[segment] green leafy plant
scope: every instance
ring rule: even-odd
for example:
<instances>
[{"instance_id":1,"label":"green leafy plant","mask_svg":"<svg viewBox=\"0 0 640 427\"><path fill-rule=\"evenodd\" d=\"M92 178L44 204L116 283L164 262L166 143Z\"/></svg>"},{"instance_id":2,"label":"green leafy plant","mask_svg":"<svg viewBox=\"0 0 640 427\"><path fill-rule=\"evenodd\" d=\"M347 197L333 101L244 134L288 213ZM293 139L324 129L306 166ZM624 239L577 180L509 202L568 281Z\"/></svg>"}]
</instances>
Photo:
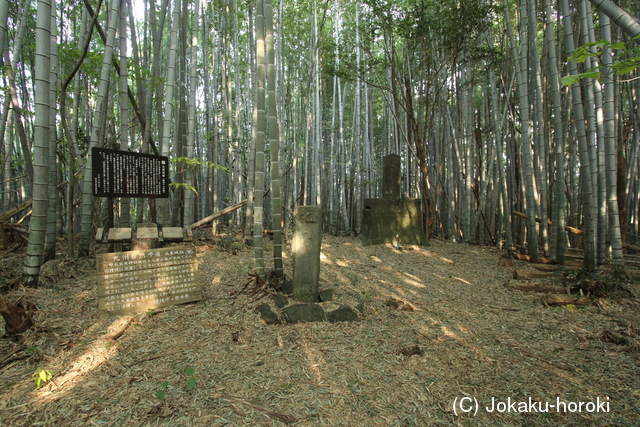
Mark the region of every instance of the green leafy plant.
<instances>
[{"instance_id":1,"label":"green leafy plant","mask_svg":"<svg viewBox=\"0 0 640 427\"><path fill-rule=\"evenodd\" d=\"M195 369L192 367L188 367L183 371L187 378L185 386L186 391L190 391L194 389L196 385ZM160 386L160 389L155 392L155 398L158 400L164 400L166 397L169 384L169 381L163 381Z\"/></svg>"},{"instance_id":2,"label":"green leafy plant","mask_svg":"<svg viewBox=\"0 0 640 427\"><path fill-rule=\"evenodd\" d=\"M245 244L241 240L236 237L232 236L222 236L216 243L218 248L229 251L234 255L236 255L238 251L244 250Z\"/></svg>"},{"instance_id":3,"label":"green leafy plant","mask_svg":"<svg viewBox=\"0 0 640 427\"><path fill-rule=\"evenodd\" d=\"M628 48L623 42L613 43L604 39L584 44L577 48L568 59L573 60L579 63L583 63L589 58L594 58L601 63L580 74L564 76L561 80L562 84L566 86L570 86L585 78L589 78L602 79L602 56L607 50L616 51L616 58L625 57L621 59L615 60L611 66L611 70L620 76L632 72L640 67L640 47ZM640 39L639 35L633 39Z\"/></svg>"},{"instance_id":4,"label":"green leafy plant","mask_svg":"<svg viewBox=\"0 0 640 427\"><path fill-rule=\"evenodd\" d=\"M188 166L204 166L208 168L215 168L224 171L228 171L229 168L213 162L200 159L193 158L193 159L185 157L179 157L170 160L175 163L180 163L184 164Z\"/></svg>"},{"instance_id":5,"label":"green leafy plant","mask_svg":"<svg viewBox=\"0 0 640 427\"><path fill-rule=\"evenodd\" d=\"M238 251L241 251L245 246L243 243L239 242L232 242L230 246L230 249L233 255L236 255Z\"/></svg>"},{"instance_id":6,"label":"green leafy plant","mask_svg":"<svg viewBox=\"0 0 640 427\"><path fill-rule=\"evenodd\" d=\"M164 391L168 388L169 382L167 381L163 381L161 384L161 386L162 390L160 390L156 391L155 395L156 399L161 400L163 400L166 396L166 391Z\"/></svg>"},{"instance_id":7,"label":"green leafy plant","mask_svg":"<svg viewBox=\"0 0 640 427\"><path fill-rule=\"evenodd\" d=\"M189 190L193 191L197 196L198 194L198 192L195 187L192 186L185 183L179 183L175 182L169 184L170 188L174 189L175 190L179 188L184 188L185 190Z\"/></svg>"},{"instance_id":8,"label":"green leafy plant","mask_svg":"<svg viewBox=\"0 0 640 427\"><path fill-rule=\"evenodd\" d=\"M196 384L196 380L194 375L196 370L192 367L188 367L187 369L186 367L185 373L187 377L186 388L187 391L190 391L194 389Z\"/></svg>"},{"instance_id":9,"label":"green leafy plant","mask_svg":"<svg viewBox=\"0 0 640 427\"><path fill-rule=\"evenodd\" d=\"M44 369L40 369L40 370L31 375L35 382L37 390L38 389L39 389L43 383L45 383L51 380L52 379L52 375L50 371Z\"/></svg>"}]
</instances>

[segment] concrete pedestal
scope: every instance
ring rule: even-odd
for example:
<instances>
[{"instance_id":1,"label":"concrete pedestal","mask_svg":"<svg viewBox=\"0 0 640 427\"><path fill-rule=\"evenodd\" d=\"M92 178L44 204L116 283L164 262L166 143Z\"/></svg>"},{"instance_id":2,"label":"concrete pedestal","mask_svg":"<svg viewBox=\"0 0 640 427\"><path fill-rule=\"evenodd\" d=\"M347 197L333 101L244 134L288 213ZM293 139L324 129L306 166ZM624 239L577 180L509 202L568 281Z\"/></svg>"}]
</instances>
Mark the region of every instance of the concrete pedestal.
<instances>
[{"instance_id":1,"label":"concrete pedestal","mask_svg":"<svg viewBox=\"0 0 640 427\"><path fill-rule=\"evenodd\" d=\"M322 232L321 227L322 223L321 210L319 206L299 206L295 208L294 217L294 229L292 241L293 265L293 297L302 302L313 303L318 302L318 289L320 269L320 258L321 240Z\"/></svg>"},{"instance_id":2,"label":"concrete pedestal","mask_svg":"<svg viewBox=\"0 0 640 427\"><path fill-rule=\"evenodd\" d=\"M375 199L365 199L362 220L362 225L359 237L365 246L389 243L396 245L428 245L427 239L422 229L422 208L420 199L412 199L401 195L401 157L395 154L391 154L383 157L383 197Z\"/></svg>"}]
</instances>

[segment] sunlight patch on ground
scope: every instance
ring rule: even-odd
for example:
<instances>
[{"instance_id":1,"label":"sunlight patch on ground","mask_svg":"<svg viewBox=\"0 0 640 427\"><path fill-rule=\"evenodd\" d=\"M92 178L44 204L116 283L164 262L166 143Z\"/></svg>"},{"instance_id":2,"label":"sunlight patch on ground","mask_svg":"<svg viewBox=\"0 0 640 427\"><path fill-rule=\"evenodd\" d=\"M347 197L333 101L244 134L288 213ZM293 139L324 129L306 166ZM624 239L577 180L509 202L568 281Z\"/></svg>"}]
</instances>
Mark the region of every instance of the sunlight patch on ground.
<instances>
[{"instance_id":1,"label":"sunlight patch on ground","mask_svg":"<svg viewBox=\"0 0 640 427\"><path fill-rule=\"evenodd\" d=\"M409 277L414 280L416 281L420 281L421 279L416 276L406 272L403 272L401 273L408 277Z\"/></svg>"},{"instance_id":2,"label":"sunlight patch on ground","mask_svg":"<svg viewBox=\"0 0 640 427\"><path fill-rule=\"evenodd\" d=\"M222 282L221 276L215 276L212 280L212 285L215 287L221 286Z\"/></svg>"},{"instance_id":3,"label":"sunlight patch on ground","mask_svg":"<svg viewBox=\"0 0 640 427\"><path fill-rule=\"evenodd\" d=\"M432 252L419 245L409 245L411 246L406 246L416 252L426 256L429 257L435 257L436 255Z\"/></svg>"},{"instance_id":4,"label":"sunlight patch on ground","mask_svg":"<svg viewBox=\"0 0 640 427\"><path fill-rule=\"evenodd\" d=\"M350 283L350 280L345 276L341 273L337 273L336 276L337 280L343 283Z\"/></svg>"},{"instance_id":5,"label":"sunlight patch on ground","mask_svg":"<svg viewBox=\"0 0 640 427\"><path fill-rule=\"evenodd\" d=\"M460 331L461 332L465 334L469 335L471 334L470 330L466 327L462 325L457 325L457 327Z\"/></svg>"},{"instance_id":6,"label":"sunlight patch on ground","mask_svg":"<svg viewBox=\"0 0 640 427\"><path fill-rule=\"evenodd\" d=\"M435 258L447 264L452 265L454 264L454 261L448 258L439 255L418 245L410 245L405 248L410 249L419 254L423 255L428 258Z\"/></svg>"},{"instance_id":7,"label":"sunlight patch on ground","mask_svg":"<svg viewBox=\"0 0 640 427\"><path fill-rule=\"evenodd\" d=\"M445 326L441 326L441 329L444 334L449 337L458 340L462 340L462 338L454 332L449 329L449 328Z\"/></svg>"},{"instance_id":8,"label":"sunlight patch on ground","mask_svg":"<svg viewBox=\"0 0 640 427\"><path fill-rule=\"evenodd\" d=\"M399 287L399 286L392 284L389 287L399 294L401 298L406 297L407 295L407 290ZM396 295L394 295L390 293L391 294L387 294L391 297L396 297Z\"/></svg>"},{"instance_id":9,"label":"sunlight patch on ground","mask_svg":"<svg viewBox=\"0 0 640 427\"><path fill-rule=\"evenodd\" d=\"M320 352L310 347L308 342L305 339L303 342L303 349L305 354L307 358L308 364L310 368L313 372L315 376L317 383L322 383L322 374L320 368L327 363L324 358Z\"/></svg>"},{"instance_id":10,"label":"sunlight patch on ground","mask_svg":"<svg viewBox=\"0 0 640 427\"><path fill-rule=\"evenodd\" d=\"M405 283L420 288L424 288L427 287L423 284L417 281L410 279L404 278Z\"/></svg>"},{"instance_id":11,"label":"sunlight patch on ground","mask_svg":"<svg viewBox=\"0 0 640 427\"><path fill-rule=\"evenodd\" d=\"M335 263L329 259L328 256L321 252L320 255L320 260L322 264L334 265L333 264Z\"/></svg>"},{"instance_id":12,"label":"sunlight patch on ground","mask_svg":"<svg viewBox=\"0 0 640 427\"><path fill-rule=\"evenodd\" d=\"M70 368L67 372L60 376L54 376L51 381L49 386L33 392L33 402L38 403L45 404L62 397L74 388L79 386L83 383L92 382L91 376L91 372L107 361L113 358L118 354L117 345L114 345L103 336L96 339L86 350L83 354L70 364ZM111 331L117 331L123 327L131 321L131 317L127 316L123 316L116 319L107 330L107 334Z\"/></svg>"}]
</instances>

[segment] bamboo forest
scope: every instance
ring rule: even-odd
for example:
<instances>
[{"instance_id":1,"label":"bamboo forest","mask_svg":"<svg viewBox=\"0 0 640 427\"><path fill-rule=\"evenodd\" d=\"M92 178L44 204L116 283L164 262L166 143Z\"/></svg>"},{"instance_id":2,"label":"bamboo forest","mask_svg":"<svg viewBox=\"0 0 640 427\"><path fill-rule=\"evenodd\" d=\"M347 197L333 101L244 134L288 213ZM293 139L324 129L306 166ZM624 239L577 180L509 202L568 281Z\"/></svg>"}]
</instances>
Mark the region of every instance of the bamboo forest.
<instances>
[{"instance_id":1,"label":"bamboo forest","mask_svg":"<svg viewBox=\"0 0 640 427\"><path fill-rule=\"evenodd\" d=\"M631 425L637 423L640 271L640 1L631 0L0 0L0 260L0 309L7 333L0 343L0 425L467 425Z\"/></svg>"},{"instance_id":2,"label":"bamboo forest","mask_svg":"<svg viewBox=\"0 0 640 427\"><path fill-rule=\"evenodd\" d=\"M638 237L638 146L640 114L638 107L638 9L632 1L624 10L611 1L541 2L363 2L252 3L107 1L101 2L4 2L1 11L4 90L2 96L3 211L33 199L26 275L34 279L41 261L53 257L55 235L82 233L77 249L69 245L69 254L87 255L94 228L103 225L106 206L91 197L91 147L107 147L171 157L171 198L158 201L159 224L187 225L246 199L246 207L231 214L225 221L244 228L244 235L260 245L262 229L287 229L290 209L297 205L321 205L324 231L359 233L364 199L380 195L381 157L392 152L402 157L402 191L421 200L424 233L449 240L524 248L533 260L545 255L561 264L565 246L581 246L585 253L585 268L592 270L609 256L622 269L622 243L636 244ZM143 199L121 199L116 205L117 224L129 224L149 216ZM579 236L565 232L565 226L579 231Z\"/></svg>"}]
</instances>

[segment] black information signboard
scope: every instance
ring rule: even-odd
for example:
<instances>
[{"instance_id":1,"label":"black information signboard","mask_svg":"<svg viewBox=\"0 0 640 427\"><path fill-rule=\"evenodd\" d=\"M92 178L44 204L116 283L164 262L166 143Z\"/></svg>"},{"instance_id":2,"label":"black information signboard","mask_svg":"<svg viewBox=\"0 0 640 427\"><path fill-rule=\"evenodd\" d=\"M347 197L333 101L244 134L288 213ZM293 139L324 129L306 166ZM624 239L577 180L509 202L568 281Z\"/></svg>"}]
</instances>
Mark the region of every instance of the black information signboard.
<instances>
[{"instance_id":1,"label":"black information signboard","mask_svg":"<svg viewBox=\"0 0 640 427\"><path fill-rule=\"evenodd\" d=\"M145 198L169 198L169 161L168 157L93 147L92 151L93 195L97 197L122 197Z\"/></svg>"}]
</instances>

